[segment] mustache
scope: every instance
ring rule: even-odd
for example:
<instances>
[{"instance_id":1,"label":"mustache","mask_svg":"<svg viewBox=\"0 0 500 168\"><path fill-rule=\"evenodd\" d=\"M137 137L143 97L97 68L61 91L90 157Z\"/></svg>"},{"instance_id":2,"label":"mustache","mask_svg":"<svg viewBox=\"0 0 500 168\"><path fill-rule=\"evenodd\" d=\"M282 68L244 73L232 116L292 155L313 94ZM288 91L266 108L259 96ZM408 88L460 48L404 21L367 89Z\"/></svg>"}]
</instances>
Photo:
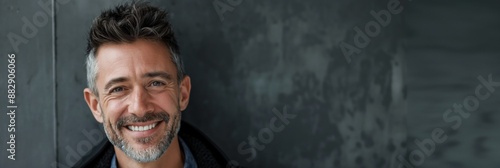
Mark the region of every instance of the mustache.
<instances>
[{"instance_id":1,"label":"mustache","mask_svg":"<svg viewBox=\"0 0 500 168\"><path fill-rule=\"evenodd\" d=\"M162 120L168 123L170 116L168 113L164 112L150 112L141 117L136 116L138 115L133 114L129 116L125 116L121 117L117 120L117 125L116 123L117 128L134 123L141 122L146 122L156 120Z\"/></svg>"}]
</instances>

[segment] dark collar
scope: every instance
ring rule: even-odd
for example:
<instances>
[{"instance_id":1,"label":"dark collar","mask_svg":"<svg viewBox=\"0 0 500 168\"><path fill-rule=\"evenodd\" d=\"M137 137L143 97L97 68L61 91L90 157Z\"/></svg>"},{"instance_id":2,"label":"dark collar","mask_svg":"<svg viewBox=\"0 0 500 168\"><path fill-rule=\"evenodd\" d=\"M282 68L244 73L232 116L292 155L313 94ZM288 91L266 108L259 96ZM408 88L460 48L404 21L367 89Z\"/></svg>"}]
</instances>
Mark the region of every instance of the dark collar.
<instances>
[{"instance_id":1,"label":"dark collar","mask_svg":"<svg viewBox=\"0 0 500 168\"><path fill-rule=\"evenodd\" d=\"M199 130L187 123L182 120L178 136L182 138L191 151L194 157L199 168L210 167L226 167L228 164L228 160L224 153L205 135ZM73 167L80 167L85 168L89 167L94 168L109 168L111 165L111 160L114 155L114 149L112 144L111 144L106 137L102 142L95 147L78 161Z\"/></svg>"}]
</instances>

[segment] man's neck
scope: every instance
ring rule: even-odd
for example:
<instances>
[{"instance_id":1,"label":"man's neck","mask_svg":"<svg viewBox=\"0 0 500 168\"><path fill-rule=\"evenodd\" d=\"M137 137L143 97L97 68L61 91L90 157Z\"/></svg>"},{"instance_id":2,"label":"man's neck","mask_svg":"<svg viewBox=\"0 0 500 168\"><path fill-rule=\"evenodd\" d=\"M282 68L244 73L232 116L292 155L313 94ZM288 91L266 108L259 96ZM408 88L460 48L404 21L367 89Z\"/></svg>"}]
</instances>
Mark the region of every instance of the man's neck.
<instances>
[{"instance_id":1,"label":"man's neck","mask_svg":"<svg viewBox=\"0 0 500 168\"><path fill-rule=\"evenodd\" d=\"M138 162L129 157L120 149L115 146L114 148L116 155L117 163L117 167L122 168L154 168L163 167L182 168L183 166L183 157L182 152L179 141L177 135L172 141L166 152L156 160L151 162L143 163Z\"/></svg>"}]
</instances>

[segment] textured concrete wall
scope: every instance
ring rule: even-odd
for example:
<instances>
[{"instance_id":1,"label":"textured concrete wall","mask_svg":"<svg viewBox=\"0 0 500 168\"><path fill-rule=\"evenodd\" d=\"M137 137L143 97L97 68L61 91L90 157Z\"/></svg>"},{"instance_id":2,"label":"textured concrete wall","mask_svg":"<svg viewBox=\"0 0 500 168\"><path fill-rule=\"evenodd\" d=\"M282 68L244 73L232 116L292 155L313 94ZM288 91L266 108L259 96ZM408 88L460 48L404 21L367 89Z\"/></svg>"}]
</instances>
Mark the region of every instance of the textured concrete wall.
<instances>
[{"instance_id":1,"label":"textured concrete wall","mask_svg":"<svg viewBox=\"0 0 500 168\"><path fill-rule=\"evenodd\" d=\"M499 167L500 139L498 132L499 122L499 109L500 94L498 85L489 90L479 78L484 77L487 81L490 74L495 83L500 81L499 67L500 63L500 49L498 39L500 39L500 12L496 6L500 5L498 1L481 0L477 1L441 1L423 0L421 1L413 1L408 5L409 11L405 13L406 27L408 32L406 61L408 72L406 76L409 94L408 99L408 142L409 146L408 151L423 150L415 144L415 140L423 140L431 137L431 132L437 128L445 130L447 140L442 143L435 143L435 147L426 146L431 150L425 156L420 167L437 167L470 168L474 167L489 168ZM459 109L463 110L461 115Z\"/></svg>"},{"instance_id":2,"label":"textured concrete wall","mask_svg":"<svg viewBox=\"0 0 500 168\"><path fill-rule=\"evenodd\" d=\"M398 35L400 34L398 17L393 18L391 25L383 30L361 54L352 56L352 61L348 64L338 44L342 41L354 45L355 25L364 28L365 24L373 19L369 11L386 9L386 1L363 3L365 1L307 1L271 1L261 2L245 1L234 6L232 11L225 12L222 21L213 10L210 1L197 3L187 2L170 3L166 5L173 13L174 23L177 27L182 52L186 59L187 70L194 82L191 105L185 113L185 118L206 132L217 142L224 144L222 148L240 164L252 167L394 167L392 156L397 153L404 154L403 142L406 136L402 70L404 65ZM272 142L265 141L265 132L274 116L273 110L283 111L286 107L287 112L297 115L283 130L273 134ZM254 155L246 150L254 140ZM189 10L182 6L191 6ZM259 139L261 133L263 138Z\"/></svg>"},{"instance_id":3,"label":"textured concrete wall","mask_svg":"<svg viewBox=\"0 0 500 168\"><path fill-rule=\"evenodd\" d=\"M28 3L20 1L1 1L0 30L1 34L0 47L0 94L1 96L0 101L0 167L35 167L39 164L46 168L56 157L55 127L56 119L55 121L54 74L52 32L52 19L46 11L42 9L35 3ZM9 54L15 54L15 98L13 104L8 103L8 63ZM11 144L7 144L8 141L14 142L15 156L15 160L7 159L11 153L6 150L11 148ZM8 109L7 105L16 105L17 109ZM14 120L13 126L9 127L11 116ZM10 110L15 110L15 115L8 115ZM8 132L9 128L14 128L16 132ZM12 133L14 136L13 140L9 139Z\"/></svg>"},{"instance_id":4,"label":"textured concrete wall","mask_svg":"<svg viewBox=\"0 0 500 168\"><path fill-rule=\"evenodd\" d=\"M395 167L400 164L395 159L396 155L406 153L406 101L404 89L405 69L401 36L402 30L401 14L394 14L386 25L380 25L370 12L388 11L388 1L368 1L364 0L346 1L231 1L221 0L217 1L154 1L153 3L171 11L172 22L175 28L188 73L192 77L193 87L190 105L183 115L184 119L198 127L216 142L236 163L250 167ZM6 153L0 152L1 167L69 167L98 140L105 137L83 100L82 91L85 85L84 55L87 31L93 18L101 11L121 1L90 1L66 0L57 2L55 21L49 16L46 25L26 44L20 45L19 51L15 51L4 37L10 32L22 33L22 16L32 17L34 13L45 10L34 2L22 1L3 1L0 22L10 24L0 27L2 34L1 46L2 68L7 66L4 58L9 52L18 55L18 91L19 111L24 111L18 115L17 161L6 160ZM379 29L370 29L369 41L361 42L367 46L359 46L357 27L366 34L366 25L379 24ZM2 151L6 148L6 117L1 117L0 139L3 145ZM359 49L353 54L347 56L341 45L349 44ZM6 82L1 78L1 87L6 88ZM5 109L5 101L0 101L0 108ZM0 70L1 76L6 76L6 70ZM6 95L6 89L0 89L1 95Z\"/></svg>"}]
</instances>

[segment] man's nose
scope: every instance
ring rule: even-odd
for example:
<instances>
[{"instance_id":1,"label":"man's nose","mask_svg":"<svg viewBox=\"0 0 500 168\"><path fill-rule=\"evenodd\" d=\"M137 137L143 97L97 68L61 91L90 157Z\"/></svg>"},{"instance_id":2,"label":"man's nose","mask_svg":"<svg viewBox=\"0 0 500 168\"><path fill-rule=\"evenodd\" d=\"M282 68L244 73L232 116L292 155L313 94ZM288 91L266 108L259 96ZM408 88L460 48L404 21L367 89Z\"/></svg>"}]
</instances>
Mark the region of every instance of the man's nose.
<instances>
[{"instance_id":1,"label":"man's nose","mask_svg":"<svg viewBox=\"0 0 500 168\"><path fill-rule=\"evenodd\" d=\"M151 98L146 89L141 87L138 87L134 89L134 91L130 94L132 94L129 99L129 103L128 110L131 113L135 114L140 117L145 115L145 114L149 112L153 112L154 108L150 102L150 98Z\"/></svg>"}]
</instances>

